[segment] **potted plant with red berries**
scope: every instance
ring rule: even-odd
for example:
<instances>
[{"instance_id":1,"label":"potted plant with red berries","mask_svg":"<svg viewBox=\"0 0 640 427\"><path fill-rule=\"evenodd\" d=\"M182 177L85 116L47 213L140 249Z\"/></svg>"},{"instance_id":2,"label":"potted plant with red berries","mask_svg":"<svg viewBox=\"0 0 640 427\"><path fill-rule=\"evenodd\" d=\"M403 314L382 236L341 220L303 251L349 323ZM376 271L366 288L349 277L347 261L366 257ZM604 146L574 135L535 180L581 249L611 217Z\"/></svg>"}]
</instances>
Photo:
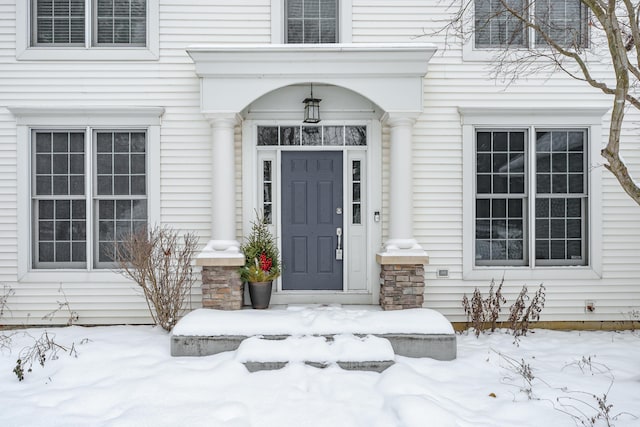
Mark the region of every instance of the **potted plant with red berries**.
<instances>
[{"instance_id":1,"label":"potted plant with red berries","mask_svg":"<svg viewBox=\"0 0 640 427\"><path fill-rule=\"evenodd\" d=\"M251 231L241 246L241 249L245 256L245 264L240 270L241 277L248 285L253 309L266 309L269 305L272 290L273 280L280 276L280 260L276 240L269 229L269 225L265 223L264 218L257 216L256 220L252 222L252 226Z\"/></svg>"}]
</instances>

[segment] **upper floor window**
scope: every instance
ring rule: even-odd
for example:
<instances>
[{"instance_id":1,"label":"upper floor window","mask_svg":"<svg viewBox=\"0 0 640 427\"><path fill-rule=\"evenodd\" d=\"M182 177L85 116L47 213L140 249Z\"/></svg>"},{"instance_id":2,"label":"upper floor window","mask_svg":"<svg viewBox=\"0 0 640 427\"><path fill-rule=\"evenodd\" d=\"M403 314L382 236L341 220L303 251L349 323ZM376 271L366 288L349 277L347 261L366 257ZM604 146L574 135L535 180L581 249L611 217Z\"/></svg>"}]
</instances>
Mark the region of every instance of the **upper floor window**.
<instances>
[{"instance_id":1,"label":"upper floor window","mask_svg":"<svg viewBox=\"0 0 640 427\"><path fill-rule=\"evenodd\" d=\"M588 46L588 8L579 0L475 0L474 17L475 32L474 37L476 48L526 47L533 47L531 41L535 41L535 46L544 46L548 44L541 32L526 28L525 22L531 22L540 27L541 31L556 43L563 47L583 48ZM536 32L534 37L529 33Z\"/></svg>"},{"instance_id":2,"label":"upper floor window","mask_svg":"<svg viewBox=\"0 0 640 427\"><path fill-rule=\"evenodd\" d=\"M50 46L76 46L80 47L103 46L128 46L145 47L147 43L147 0L32 0L31 15L31 46L45 47Z\"/></svg>"},{"instance_id":3,"label":"upper floor window","mask_svg":"<svg viewBox=\"0 0 640 427\"><path fill-rule=\"evenodd\" d=\"M338 43L338 0L287 0L285 11L285 29L286 43L301 43L306 44L329 43Z\"/></svg>"}]
</instances>

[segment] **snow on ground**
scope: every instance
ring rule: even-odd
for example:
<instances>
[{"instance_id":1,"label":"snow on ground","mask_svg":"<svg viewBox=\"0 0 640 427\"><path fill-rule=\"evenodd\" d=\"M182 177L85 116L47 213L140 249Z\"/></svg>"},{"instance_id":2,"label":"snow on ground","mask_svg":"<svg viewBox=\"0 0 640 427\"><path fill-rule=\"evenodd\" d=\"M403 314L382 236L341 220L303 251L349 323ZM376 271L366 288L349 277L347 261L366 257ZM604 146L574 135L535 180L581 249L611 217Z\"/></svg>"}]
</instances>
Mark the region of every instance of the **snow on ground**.
<instances>
[{"instance_id":1,"label":"snow on ground","mask_svg":"<svg viewBox=\"0 0 640 427\"><path fill-rule=\"evenodd\" d=\"M597 403L590 394L602 397L607 392L606 402L613 405L610 416L623 412L614 423L617 427L640 426L640 334L636 332L564 332L540 330L521 339L519 346L513 345L513 337L502 332L476 338L472 335L458 335L458 359L448 362L397 357L396 364L382 373L344 371L334 366L322 370L294 362L281 370L250 373L235 358L234 352L199 358L176 358L169 356L170 335L160 329L146 326L74 327L48 329L58 344L68 347L75 345L77 358L60 352L57 360L47 360L44 367L36 365L21 383L11 371L21 350L42 334L43 329L13 330L11 348L0 353L0 426L179 426L270 427L359 426L363 427L486 426L574 426L580 409L587 415L597 414ZM529 366L534 377L529 385L517 371Z\"/></svg>"},{"instance_id":2,"label":"snow on ground","mask_svg":"<svg viewBox=\"0 0 640 427\"><path fill-rule=\"evenodd\" d=\"M284 361L333 363L337 362L362 361L392 361L395 357L393 349L389 340L370 335L362 337L351 335L340 334L328 339L322 336L310 336L288 337L282 340L264 339L258 336L252 336L242 341L235 353L235 360L242 362L280 362Z\"/></svg>"}]
</instances>

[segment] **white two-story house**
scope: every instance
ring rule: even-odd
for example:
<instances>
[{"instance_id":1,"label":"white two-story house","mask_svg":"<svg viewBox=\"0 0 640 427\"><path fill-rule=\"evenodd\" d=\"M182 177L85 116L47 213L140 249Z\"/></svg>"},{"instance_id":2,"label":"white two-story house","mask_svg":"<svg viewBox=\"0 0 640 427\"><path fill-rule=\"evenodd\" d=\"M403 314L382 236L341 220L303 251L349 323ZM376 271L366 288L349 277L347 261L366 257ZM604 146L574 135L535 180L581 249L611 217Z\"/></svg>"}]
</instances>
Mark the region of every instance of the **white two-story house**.
<instances>
[{"instance_id":1,"label":"white two-story house","mask_svg":"<svg viewBox=\"0 0 640 427\"><path fill-rule=\"evenodd\" d=\"M438 30L457 12L444 1L403 0L0 0L0 284L11 290L2 324L38 324L64 300L82 324L149 323L146 303L134 285L116 272L108 254L122 235L150 223L196 233L202 242L197 266L231 277L243 257L238 248L257 212L263 213L279 242L285 270L273 288L272 304L314 303L383 305L384 309L421 306L438 310L452 321L464 321L461 297L504 277L504 292L511 301L525 284L532 290L544 282L547 297L543 321L626 321L640 306L640 217L638 208L601 164L600 150L607 137L610 98L561 72L542 72L519 79L492 76L492 59L504 46L504 29L499 21L474 29L470 18L472 36L461 40ZM622 138L623 155L635 176L640 176L640 146L637 125L631 116ZM563 7L564 18L582 28L585 46L590 42L589 14L565 5L576 0L548 0L549 8ZM526 31L521 46L545 49ZM193 291L192 307L201 306L201 283ZM490 0L477 0L470 14L482 12ZM595 72L607 75L607 61L595 61ZM395 293L401 281L409 281L408 292Z\"/></svg>"}]
</instances>

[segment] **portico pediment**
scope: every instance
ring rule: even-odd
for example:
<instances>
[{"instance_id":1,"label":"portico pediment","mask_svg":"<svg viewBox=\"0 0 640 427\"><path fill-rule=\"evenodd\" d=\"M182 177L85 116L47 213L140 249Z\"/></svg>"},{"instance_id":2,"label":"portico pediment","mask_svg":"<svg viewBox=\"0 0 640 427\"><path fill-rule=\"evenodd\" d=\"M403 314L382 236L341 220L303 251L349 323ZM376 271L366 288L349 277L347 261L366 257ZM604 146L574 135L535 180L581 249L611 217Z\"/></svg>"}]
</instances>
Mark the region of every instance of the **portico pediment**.
<instances>
[{"instance_id":1,"label":"portico pediment","mask_svg":"<svg viewBox=\"0 0 640 427\"><path fill-rule=\"evenodd\" d=\"M218 114L239 112L256 99L267 93L282 87L299 83L314 82L344 87L362 95L378 105L381 109L389 113L417 113L422 111L423 99L422 79L427 72L429 61L437 49L434 45L423 43L399 44L273 45L255 45L235 46L205 45L191 46L186 50L194 61L196 72L201 79L201 105L203 113Z\"/></svg>"}]
</instances>

